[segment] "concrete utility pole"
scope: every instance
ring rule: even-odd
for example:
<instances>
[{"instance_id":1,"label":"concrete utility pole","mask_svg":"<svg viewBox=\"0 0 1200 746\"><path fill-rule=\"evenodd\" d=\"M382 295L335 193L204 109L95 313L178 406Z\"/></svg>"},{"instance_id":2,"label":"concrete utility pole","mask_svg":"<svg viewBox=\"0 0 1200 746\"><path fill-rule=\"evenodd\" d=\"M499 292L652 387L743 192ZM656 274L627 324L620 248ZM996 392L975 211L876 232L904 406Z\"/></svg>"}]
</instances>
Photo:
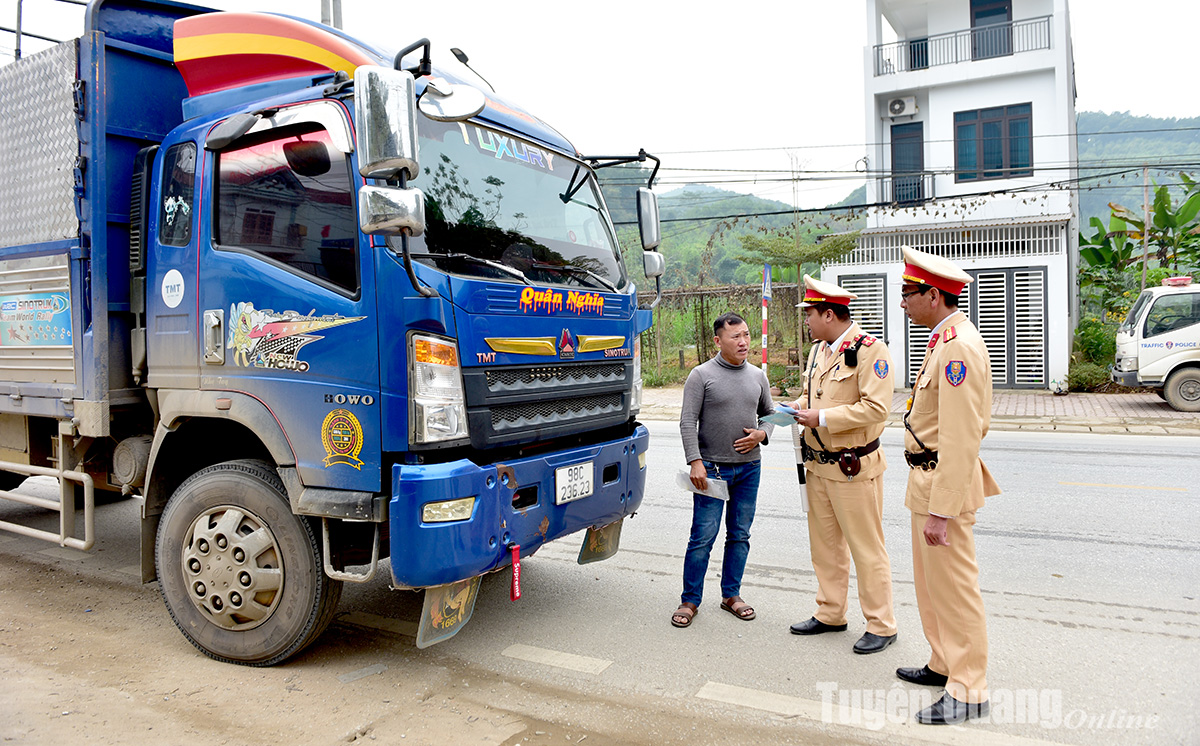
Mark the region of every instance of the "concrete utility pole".
<instances>
[{"instance_id":1,"label":"concrete utility pole","mask_svg":"<svg viewBox=\"0 0 1200 746\"><path fill-rule=\"evenodd\" d=\"M22 4L23 0L17 0L16 23L14 57L17 61L21 59L22 18Z\"/></svg>"},{"instance_id":2,"label":"concrete utility pole","mask_svg":"<svg viewBox=\"0 0 1200 746\"><path fill-rule=\"evenodd\" d=\"M321 0L321 22L326 25L339 29L343 29L342 14L342 5L341 0Z\"/></svg>"},{"instance_id":3,"label":"concrete utility pole","mask_svg":"<svg viewBox=\"0 0 1200 746\"><path fill-rule=\"evenodd\" d=\"M1148 251L1148 237L1150 226L1150 215L1148 181L1148 166L1144 166L1143 170L1144 182L1143 186L1144 194L1144 225L1142 233L1143 251L1143 260L1140 292L1145 290L1147 275Z\"/></svg>"}]
</instances>

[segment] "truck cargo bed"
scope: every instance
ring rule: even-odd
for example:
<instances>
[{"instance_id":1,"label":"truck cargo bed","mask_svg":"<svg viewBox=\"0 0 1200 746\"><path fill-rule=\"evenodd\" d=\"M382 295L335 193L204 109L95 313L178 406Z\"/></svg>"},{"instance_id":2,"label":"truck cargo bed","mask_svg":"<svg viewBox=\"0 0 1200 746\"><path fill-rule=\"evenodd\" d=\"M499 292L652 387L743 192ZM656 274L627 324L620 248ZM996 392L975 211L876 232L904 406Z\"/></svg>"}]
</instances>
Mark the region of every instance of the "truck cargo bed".
<instances>
[{"instance_id":1,"label":"truck cargo bed","mask_svg":"<svg viewBox=\"0 0 1200 746\"><path fill-rule=\"evenodd\" d=\"M134 322L129 265L130 195L134 158L141 148L158 143L181 121L185 85L172 63L172 22L201 10L190 5L148 2L99 0L88 7L85 36L0 68L0 187L0 412L74 419L81 435L107 436L110 407L136 402L140 395L131 373L130 332Z\"/></svg>"}]
</instances>

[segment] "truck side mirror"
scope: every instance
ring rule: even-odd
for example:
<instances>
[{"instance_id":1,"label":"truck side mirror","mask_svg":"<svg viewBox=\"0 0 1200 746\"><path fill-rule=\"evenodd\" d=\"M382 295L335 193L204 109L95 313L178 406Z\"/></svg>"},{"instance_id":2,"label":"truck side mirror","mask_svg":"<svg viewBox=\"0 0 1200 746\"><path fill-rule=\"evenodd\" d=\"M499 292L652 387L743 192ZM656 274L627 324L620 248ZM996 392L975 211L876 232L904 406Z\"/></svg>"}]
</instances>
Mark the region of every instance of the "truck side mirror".
<instances>
[{"instance_id":1,"label":"truck side mirror","mask_svg":"<svg viewBox=\"0 0 1200 746\"><path fill-rule=\"evenodd\" d=\"M366 178L383 179L399 178L400 172L404 172L407 180L415 179L419 173L416 116L415 82L411 73L377 66L365 65L357 68L355 74L355 123L359 154L359 173Z\"/></svg>"},{"instance_id":2,"label":"truck side mirror","mask_svg":"<svg viewBox=\"0 0 1200 746\"><path fill-rule=\"evenodd\" d=\"M372 234L420 236L423 232L425 226L424 205L424 197L422 191L416 188L401 189L365 185L359 188L359 221L361 230L365 233Z\"/></svg>"},{"instance_id":3,"label":"truck side mirror","mask_svg":"<svg viewBox=\"0 0 1200 746\"><path fill-rule=\"evenodd\" d=\"M665 259L661 253L648 251L643 253L644 272L646 277L651 279L660 277L664 274L665 268Z\"/></svg>"},{"instance_id":4,"label":"truck side mirror","mask_svg":"<svg viewBox=\"0 0 1200 746\"><path fill-rule=\"evenodd\" d=\"M659 211L658 207L657 194L649 189L644 187L638 189L637 198L637 216L643 248L647 251L655 249L661 241ZM647 277L651 276L647 271Z\"/></svg>"},{"instance_id":5,"label":"truck side mirror","mask_svg":"<svg viewBox=\"0 0 1200 746\"><path fill-rule=\"evenodd\" d=\"M448 122L464 121L480 113L486 107L486 98L481 91L465 84L452 84L440 79L429 79L418 106L422 114L435 121Z\"/></svg>"}]
</instances>

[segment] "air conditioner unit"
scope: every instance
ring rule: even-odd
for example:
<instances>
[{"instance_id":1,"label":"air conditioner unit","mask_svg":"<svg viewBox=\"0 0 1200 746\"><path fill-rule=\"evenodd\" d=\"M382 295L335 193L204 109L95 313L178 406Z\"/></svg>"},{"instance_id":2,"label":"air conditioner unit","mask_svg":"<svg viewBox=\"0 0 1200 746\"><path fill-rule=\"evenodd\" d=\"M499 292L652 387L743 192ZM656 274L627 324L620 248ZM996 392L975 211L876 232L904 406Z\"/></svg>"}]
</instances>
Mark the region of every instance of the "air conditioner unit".
<instances>
[{"instance_id":1,"label":"air conditioner unit","mask_svg":"<svg viewBox=\"0 0 1200 746\"><path fill-rule=\"evenodd\" d=\"M918 111L915 97L910 96L908 97L900 97L889 100L887 108L887 116L892 119L902 116L914 116Z\"/></svg>"}]
</instances>

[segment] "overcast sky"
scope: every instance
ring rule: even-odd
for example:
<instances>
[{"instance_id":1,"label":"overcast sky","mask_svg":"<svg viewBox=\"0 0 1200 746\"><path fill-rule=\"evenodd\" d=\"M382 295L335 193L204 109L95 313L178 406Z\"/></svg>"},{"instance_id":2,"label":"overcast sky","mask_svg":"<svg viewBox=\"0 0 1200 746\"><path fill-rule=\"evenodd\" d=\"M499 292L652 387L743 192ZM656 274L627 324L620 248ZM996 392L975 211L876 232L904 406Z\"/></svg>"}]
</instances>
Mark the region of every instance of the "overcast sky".
<instances>
[{"instance_id":1,"label":"overcast sky","mask_svg":"<svg viewBox=\"0 0 1200 746\"><path fill-rule=\"evenodd\" d=\"M663 158L663 168L763 169L757 181L748 174L713 172L702 177L711 184L810 207L843 198L856 184L842 181L806 181L796 188L786 178L792 169L848 171L865 152L863 69L866 34L865 4L851 0L740 2L613 1L579 4L534 0L516 3L488 1L342 0L345 30L397 49L425 35L434 43L434 64L451 68L459 66L447 49L458 46L499 92L560 130L585 154L635 153L640 146ZM1164 117L1200 116L1194 81L1194 39L1200 27L1200 3L1193 0L1142 0L1135 5L1115 0L1078 0L1070 5L1078 93L1077 110L1122 111ZM24 29L57 39L81 33L83 8L51 0L24 0ZM320 20L320 0L215 0L212 7L279 12ZM15 26L16 0L0 0L0 26ZM14 36L0 32L0 65L10 61ZM695 174L663 171L666 183L695 178ZM48 45L28 38L23 44L26 55Z\"/></svg>"}]
</instances>

